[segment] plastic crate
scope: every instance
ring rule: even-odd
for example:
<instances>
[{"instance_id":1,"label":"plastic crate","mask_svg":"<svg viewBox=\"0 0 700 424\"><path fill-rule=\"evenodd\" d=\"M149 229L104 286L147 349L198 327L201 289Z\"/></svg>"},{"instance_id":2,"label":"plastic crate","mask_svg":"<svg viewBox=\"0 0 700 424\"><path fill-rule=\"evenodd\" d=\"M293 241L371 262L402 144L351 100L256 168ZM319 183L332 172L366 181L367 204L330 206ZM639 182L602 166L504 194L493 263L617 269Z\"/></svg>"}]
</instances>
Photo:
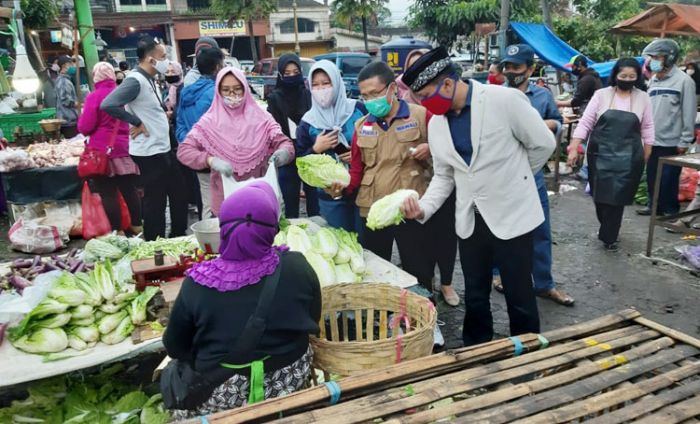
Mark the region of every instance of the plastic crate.
<instances>
[{"instance_id":1,"label":"plastic crate","mask_svg":"<svg viewBox=\"0 0 700 424\"><path fill-rule=\"evenodd\" d=\"M56 114L55 108L46 108L40 112L34 113L19 113L3 115L0 115L0 128L2 131L5 138L10 142L14 142L14 129L19 126L22 127L25 133L38 132L43 132L39 123L40 120L54 118Z\"/></svg>"}]
</instances>

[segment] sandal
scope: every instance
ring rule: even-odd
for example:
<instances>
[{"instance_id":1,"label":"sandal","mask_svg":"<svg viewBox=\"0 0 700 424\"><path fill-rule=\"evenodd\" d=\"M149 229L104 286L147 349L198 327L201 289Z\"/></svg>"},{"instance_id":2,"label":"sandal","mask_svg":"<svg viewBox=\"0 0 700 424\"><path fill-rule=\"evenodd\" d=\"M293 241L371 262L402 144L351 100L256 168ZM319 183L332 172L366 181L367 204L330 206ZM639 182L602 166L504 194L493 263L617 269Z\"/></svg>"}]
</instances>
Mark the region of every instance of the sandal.
<instances>
[{"instance_id":1,"label":"sandal","mask_svg":"<svg viewBox=\"0 0 700 424\"><path fill-rule=\"evenodd\" d=\"M504 292L504 288L501 280L500 277L495 276L493 279L492 283L493 289L499 293L503 294Z\"/></svg>"},{"instance_id":2,"label":"sandal","mask_svg":"<svg viewBox=\"0 0 700 424\"><path fill-rule=\"evenodd\" d=\"M561 305L566 306L573 306L575 301L572 297L562 292L555 288L548 290L537 293L537 296L543 298L551 300Z\"/></svg>"},{"instance_id":3,"label":"sandal","mask_svg":"<svg viewBox=\"0 0 700 424\"><path fill-rule=\"evenodd\" d=\"M442 286L440 290L443 297L446 303L450 306L458 306L460 302L460 299L458 294L452 289L450 293L447 296L443 290L444 287L451 287L449 286Z\"/></svg>"}]
</instances>

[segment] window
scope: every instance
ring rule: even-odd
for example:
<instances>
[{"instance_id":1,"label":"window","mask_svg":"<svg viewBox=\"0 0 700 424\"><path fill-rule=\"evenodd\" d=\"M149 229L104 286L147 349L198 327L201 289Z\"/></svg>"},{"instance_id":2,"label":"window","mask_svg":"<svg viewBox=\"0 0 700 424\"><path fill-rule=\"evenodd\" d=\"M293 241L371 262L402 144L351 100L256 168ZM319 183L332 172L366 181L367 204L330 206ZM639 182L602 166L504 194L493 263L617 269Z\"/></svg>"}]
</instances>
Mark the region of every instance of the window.
<instances>
[{"instance_id":1,"label":"window","mask_svg":"<svg viewBox=\"0 0 700 424\"><path fill-rule=\"evenodd\" d=\"M316 22L312 20L305 18L297 18L298 32L301 33L311 33L315 32L315 28ZM280 23L280 33L285 34L294 34L294 19L289 19Z\"/></svg>"},{"instance_id":2,"label":"window","mask_svg":"<svg viewBox=\"0 0 700 424\"><path fill-rule=\"evenodd\" d=\"M206 9L210 7L210 0L187 0L187 5L189 10L197 10Z\"/></svg>"},{"instance_id":3,"label":"window","mask_svg":"<svg viewBox=\"0 0 700 424\"><path fill-rule=\"evenodd\" d=\"M355 76L359 74L360 70L370 62L371 58L361 57L347 57L342 59L341 67L340 69L343 73L344 76Z\"/></svg>"}]
</instances>

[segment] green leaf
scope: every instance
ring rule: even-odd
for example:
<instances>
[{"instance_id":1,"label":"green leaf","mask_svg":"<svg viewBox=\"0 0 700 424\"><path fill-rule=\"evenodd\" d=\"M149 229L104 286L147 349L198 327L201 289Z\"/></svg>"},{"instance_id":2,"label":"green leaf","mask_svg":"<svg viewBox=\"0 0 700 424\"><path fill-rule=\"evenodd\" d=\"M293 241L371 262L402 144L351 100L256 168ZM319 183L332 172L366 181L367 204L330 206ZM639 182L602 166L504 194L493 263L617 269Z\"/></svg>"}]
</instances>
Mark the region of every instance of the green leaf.
<instances>
[{"instance_id":1,"label":"green leaf","mask_svg":"<svg viewBox=\"0 0 700 424\"><path fill-rule=\"evenodd\" d=\"M149 399L147 395L143 391L138 390L126 394L121 397L117 402L110 410L113 414L124 413L129 413L141 410Z\"/></svg>"}]
</instances>

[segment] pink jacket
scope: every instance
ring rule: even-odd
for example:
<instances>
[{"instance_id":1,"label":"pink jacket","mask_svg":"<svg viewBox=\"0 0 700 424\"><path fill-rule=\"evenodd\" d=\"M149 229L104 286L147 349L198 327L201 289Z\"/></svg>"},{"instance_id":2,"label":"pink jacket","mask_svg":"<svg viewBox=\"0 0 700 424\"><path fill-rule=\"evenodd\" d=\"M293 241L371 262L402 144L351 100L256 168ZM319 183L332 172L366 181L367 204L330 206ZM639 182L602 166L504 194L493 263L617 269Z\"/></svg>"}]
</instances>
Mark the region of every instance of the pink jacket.
<instances>
[{"instance_id":1,"label":"pink jacket","mask_svg":"<svg viewBox=\"0 0 700 424\"><path fill-rule=\"evenodd\" d=\"M118 125L117 131L115 135L111 158L129 157L128 147L129 143L129 123L117 120L100 109L101 102L116 88L116 82L111 80L104 80L95 84L95 90L86 97L82 112L78 121L78 131L86 136L90 136L89 143L90 147L97 150L105 151L109 145L111 140L115 125Z\"/></svg>"}]
</instances>

